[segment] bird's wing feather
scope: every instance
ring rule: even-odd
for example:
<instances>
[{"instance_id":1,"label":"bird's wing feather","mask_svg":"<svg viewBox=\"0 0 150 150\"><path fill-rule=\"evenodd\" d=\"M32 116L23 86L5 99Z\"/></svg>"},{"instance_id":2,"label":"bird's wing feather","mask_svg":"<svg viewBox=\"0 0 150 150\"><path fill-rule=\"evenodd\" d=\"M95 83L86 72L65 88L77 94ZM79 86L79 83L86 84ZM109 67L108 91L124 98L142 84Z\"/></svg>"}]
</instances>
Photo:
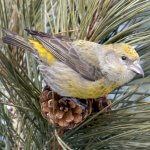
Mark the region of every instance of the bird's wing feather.
<instances>
[{"instance_id":1,"label":"bird's wing feather","mask_svg":"<svg viewBox=\"0 0 150 150\"><path fill-rule=\"evenodd\" d=\"M83 77L89 80L94 81L100 79L102 76L102 74L100 70L97 66L90 63L81 56L79 51L74 47L72 46L71 41L70 39L64 36L57 35L55 36L50 35L42 32L38 32L30 30L27 29L26 31L39 41L42 45L46 48L56 57L62 62L64 63L80 74Z\"/></svg>"}]
</instances>

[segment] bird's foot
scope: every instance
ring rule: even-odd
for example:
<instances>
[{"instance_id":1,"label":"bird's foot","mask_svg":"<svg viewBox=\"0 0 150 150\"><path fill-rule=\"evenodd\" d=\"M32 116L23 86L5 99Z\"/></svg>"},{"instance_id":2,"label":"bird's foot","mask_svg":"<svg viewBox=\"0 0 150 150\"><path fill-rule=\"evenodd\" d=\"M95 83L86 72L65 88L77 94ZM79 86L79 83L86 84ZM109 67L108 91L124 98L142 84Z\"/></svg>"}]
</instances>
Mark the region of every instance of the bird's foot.
<instances>
[{"instance_id":1,"label":"bird's foot","mask_svg":"<svg viewBox=\"0 0 150 150\"><path fill-rule=\"evenodd\" d=\"M104 96L102 97L101 97L97 99L96 98L94 109L95 107L95 111L100 111L104 109L106 109L105 112L110 111L112 106L111 104L112 104L110 100L106 98L108 97Z\"/></svg>"},{"instance_id":2,"label":"bird's foot","mask_svg":"<svg viewBox=\"0 0 150 150\"><path fill-rule=\"evenodd\" d=\"M64 105L68 106L68 104L73 106L71 107L76 107L73 105L76 105L80 107L84 110L88 107L87 104L86 104L82 102L81 103L81 99L69 97L64 97L60 99L59 102L64 104Z\"/></svg>"}]
</instances>

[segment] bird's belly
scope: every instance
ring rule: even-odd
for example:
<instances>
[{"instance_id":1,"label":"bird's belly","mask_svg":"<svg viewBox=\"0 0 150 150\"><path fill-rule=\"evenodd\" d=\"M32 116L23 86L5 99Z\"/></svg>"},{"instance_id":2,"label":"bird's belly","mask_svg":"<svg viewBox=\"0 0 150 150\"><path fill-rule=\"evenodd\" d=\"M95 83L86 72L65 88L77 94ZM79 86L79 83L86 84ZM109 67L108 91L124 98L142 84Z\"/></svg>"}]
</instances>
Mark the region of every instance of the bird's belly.
<instances>
[{"instance_id":1,"label":"bird's belly","mask_svg":"<svg viewBox=\"0 0 150 150\"><path fill-rule=\"evenodd\" d=\"M64 64L59 61L58 61L54 63L50 66L40 65L39 68L41 71L43 75L44 79L51 88L60 95L63 96L81 98L85 99L90 98L96 98L101 97L107 94L116 88L116 85L112 84L108 85L105 84L105 79L103 78L99 80L95 81L90 81L85 79L76 72Z\"/></svg>"},{"instance_id":2,"label":"bird's belly","mask_svg":"<svg viewBox=\"0 0 150 150\"><path fill-rule=\"evenodd\" d=\"M69 89L70 96L80 98L86 99L91 98L98 98L106 95L115 89L117 87L113 84L112 84L108 86L104 85L104 82L98 81L95 82L99 82L99 84L95 83L97 84L93 83L86 83L81 84L81 82L79 83L75 82L77 83L71 85L73 86L70 88Z\"/></svg>"}]
</instances>

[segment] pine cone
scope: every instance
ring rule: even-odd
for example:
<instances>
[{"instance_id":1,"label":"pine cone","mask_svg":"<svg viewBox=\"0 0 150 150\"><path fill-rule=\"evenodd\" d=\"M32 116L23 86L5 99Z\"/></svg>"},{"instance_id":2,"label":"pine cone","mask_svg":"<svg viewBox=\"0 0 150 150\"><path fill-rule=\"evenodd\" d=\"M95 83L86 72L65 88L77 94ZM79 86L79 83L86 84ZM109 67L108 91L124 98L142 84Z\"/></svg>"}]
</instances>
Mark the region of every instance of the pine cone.
<instances>
[{"instance_id":1,"label":"pine cone","mask_svg":"<svg viewBox=\"0 0 150 150\"><path fill-rule=\"evenodd\" d=\"M48 122L56 125L60 127L67 128L73 128L79 124L84 120L85 120L87 116L91 114L92 110L92 101L90 100L82 100L74 98L68 98L62 97L57 94L52 92L50 88L47 86L46 86L43 91L40 97L41 109L42 114L44 118L48 120Z\"/></svg>"},{"instance_id":2,"label":"pine cone","mask_svg":"<svg viewBox=\"0 0 150 150\"><path fill-rule=\"evenodd\" d=\"M43 91L40 97L41 108L41 112L44 118L50 123L63 128L73 128L85 120L92 112L96 112L100 111L106 107L108 108L104 111L106 112L110 110L111 108L111 102L106 97L102 97L98 99L89 99L83 100L85 99L69 98L63 97L51 91L50 87L46 86Z\"/></svg>"}]
</instances>

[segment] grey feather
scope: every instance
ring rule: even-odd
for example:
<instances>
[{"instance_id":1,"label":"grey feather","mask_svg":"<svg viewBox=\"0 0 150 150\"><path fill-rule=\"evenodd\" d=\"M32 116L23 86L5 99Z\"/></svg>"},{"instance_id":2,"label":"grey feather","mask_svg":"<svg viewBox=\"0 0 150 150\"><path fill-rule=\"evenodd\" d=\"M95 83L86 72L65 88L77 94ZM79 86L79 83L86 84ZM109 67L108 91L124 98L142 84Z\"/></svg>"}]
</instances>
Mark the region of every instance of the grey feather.
<instances>
[{"instance_id":1,"label":"grey feather","mask_svg":"<svg viewBox=\"0 0 150 150\"><path fill-rule=\"evenodd\" d=\"M77 72L83 77L88 80L93 81L100 79L102 76L102 74L99 67L90 63L81 56L79 51L74 48L71 43L72 40L68 39L64 36L53 36L45 33L33 31L27 29L26 31L39 41L42 45L46 48L55 56L62 62L67 65L71 68Z\"/></svg>"},{"instance_id":2,"label":"grey feather","mask_svg":"<svg viewBox=\"0 0 150 150\"><path fill-rule=\"evenodd\" d=\"M27 50L36 55L37 55L36 52L36 51L32 46L31 44L30 46L30 43L20 36L15 33L12 32L7 30L3 29L3 32L6 34L3 38L2 36L2 41L5 43L15 46L21 48L25 50Z\"/></svg>"}]
</instances>

